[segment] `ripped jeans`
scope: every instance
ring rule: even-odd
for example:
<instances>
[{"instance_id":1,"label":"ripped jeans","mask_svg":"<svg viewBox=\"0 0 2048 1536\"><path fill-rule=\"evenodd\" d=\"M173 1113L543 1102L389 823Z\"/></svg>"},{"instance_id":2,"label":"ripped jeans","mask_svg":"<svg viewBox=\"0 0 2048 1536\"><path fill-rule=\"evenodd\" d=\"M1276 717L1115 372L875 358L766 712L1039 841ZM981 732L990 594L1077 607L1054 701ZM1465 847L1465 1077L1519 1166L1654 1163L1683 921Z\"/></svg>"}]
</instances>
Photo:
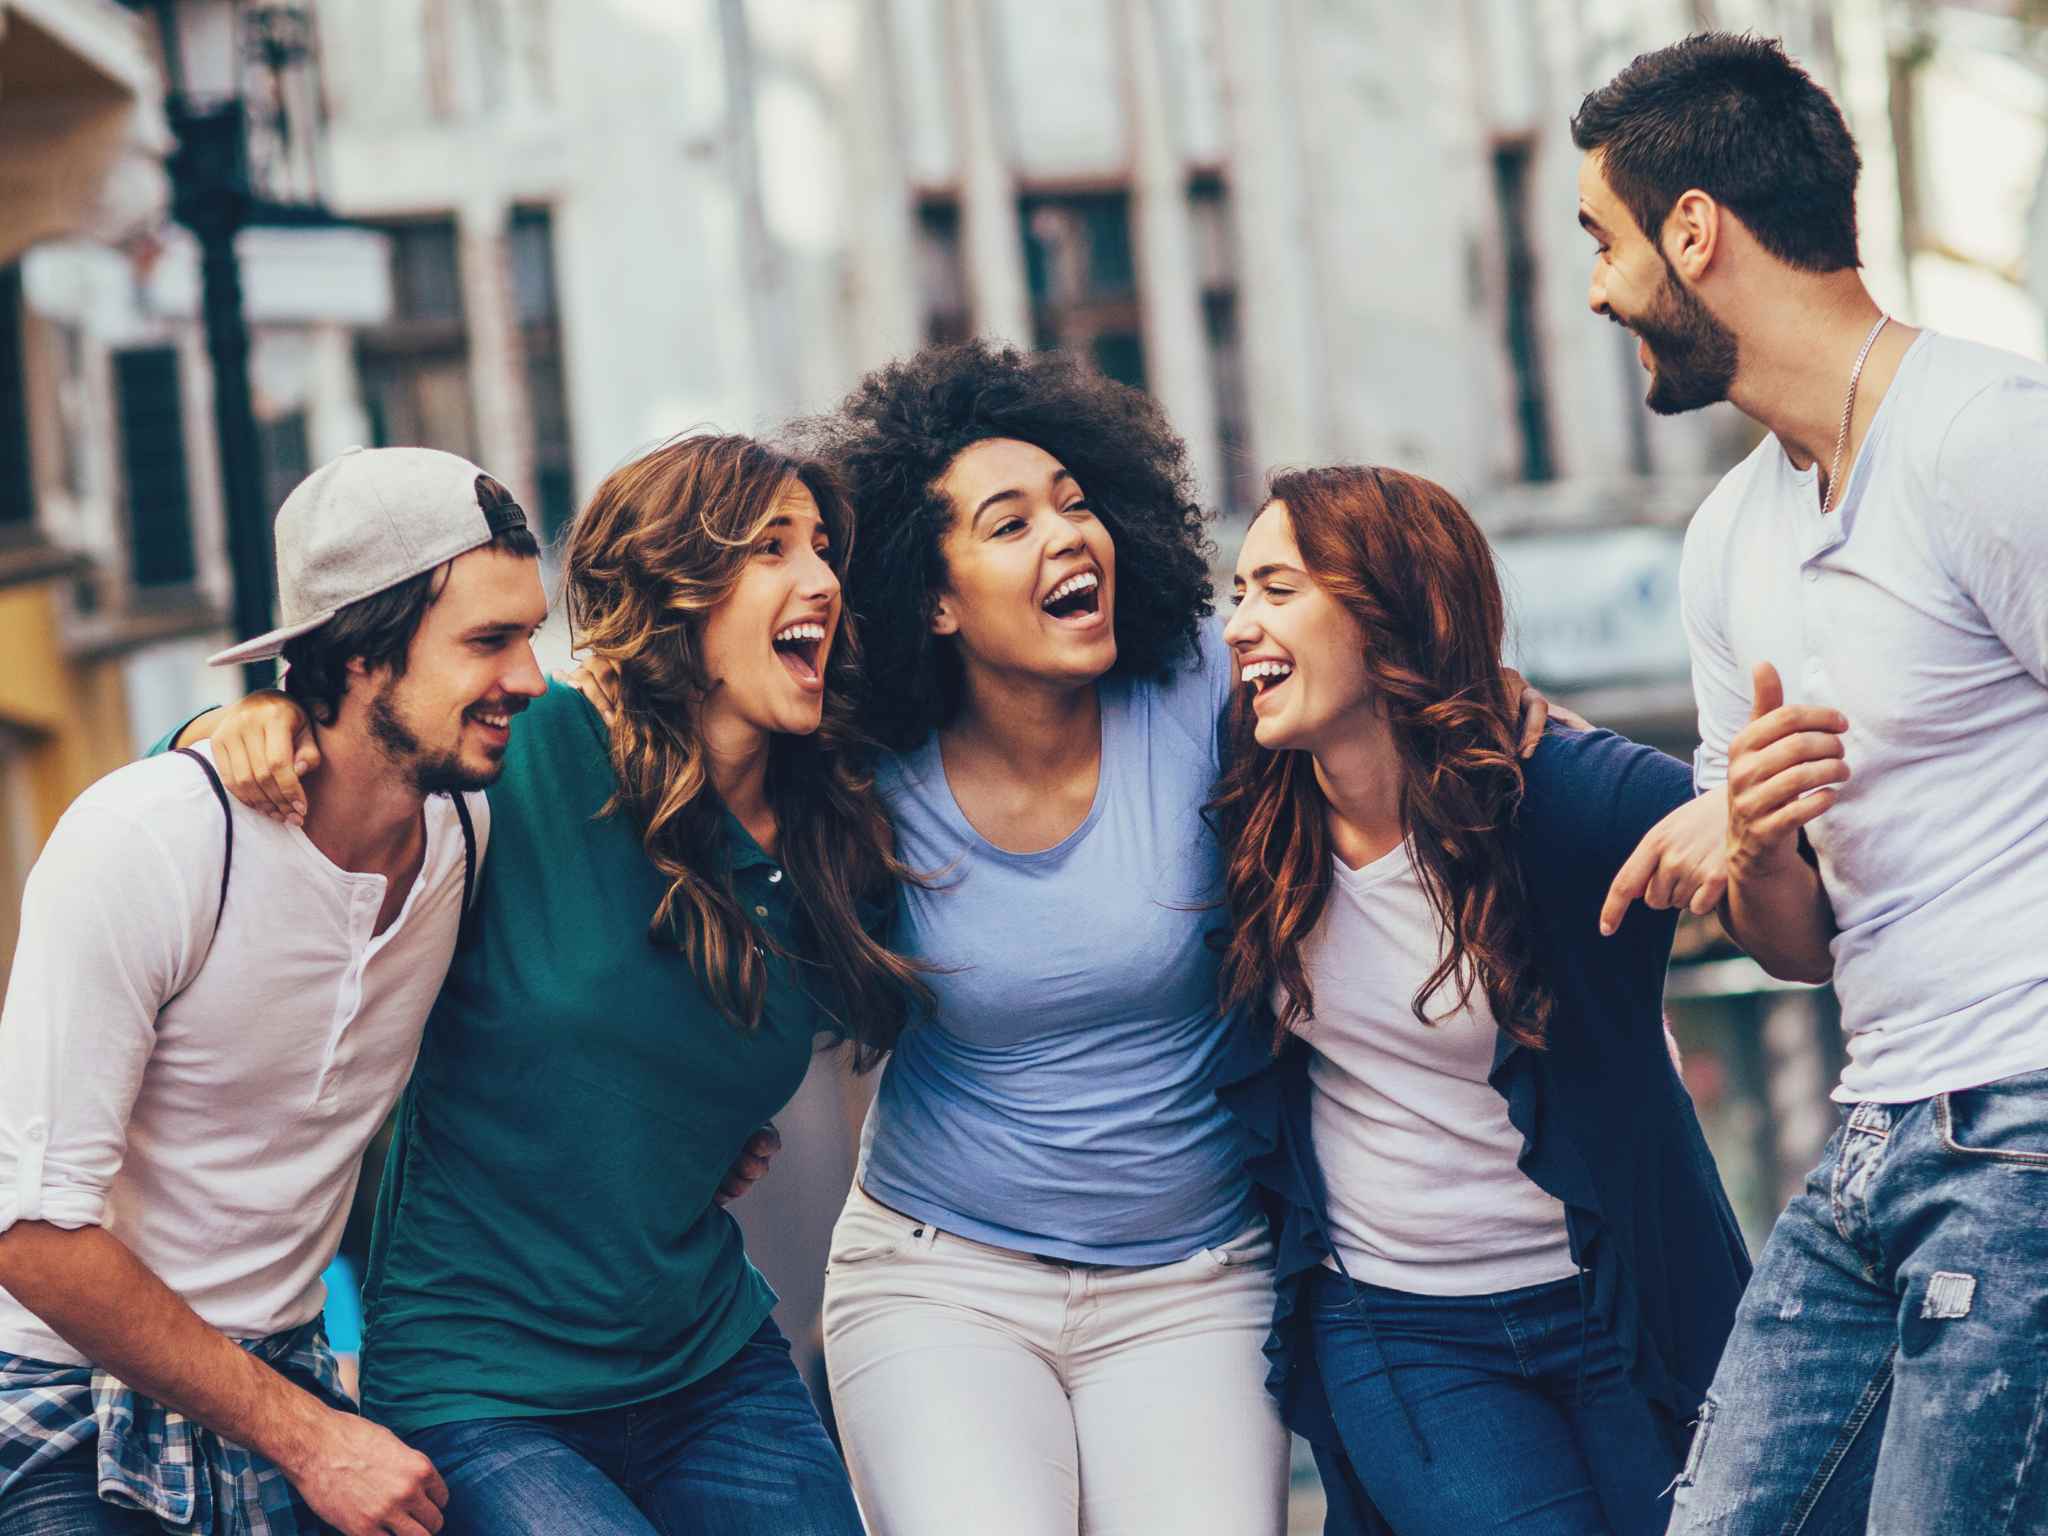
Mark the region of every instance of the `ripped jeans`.
<instances>
[{"instance_id":1,"label":"ripped jeans","mask_svg":"<svg viewBox=\"0 0 2048 1536\"><path fill-rule=\"evenodd\" d=\"M1704 1407L1675 1497L1671 1536L2010 1536L2048 1531L2048 1070L1904 1104L1860 1103L1850 1109L1802 1192L1781 1217L1765 1247Z\"/></svg>"}]
</instances>

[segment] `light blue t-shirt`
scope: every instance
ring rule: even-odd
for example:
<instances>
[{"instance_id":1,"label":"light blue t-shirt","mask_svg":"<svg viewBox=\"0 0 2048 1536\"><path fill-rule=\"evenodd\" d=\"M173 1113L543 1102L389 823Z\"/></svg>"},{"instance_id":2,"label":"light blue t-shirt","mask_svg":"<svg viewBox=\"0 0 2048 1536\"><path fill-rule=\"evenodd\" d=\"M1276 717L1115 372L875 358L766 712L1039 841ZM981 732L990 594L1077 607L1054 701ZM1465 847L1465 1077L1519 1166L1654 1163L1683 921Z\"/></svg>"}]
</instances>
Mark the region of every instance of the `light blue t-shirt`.
<instances>
[{"instance_id":1,"label":"light blue t-shirt","mask_svg":"<svg viewBox=\"0 0 2048 1536\"><path fill-rule=\"evenodd\" d=\"M1234 663L1214 624L1204 626L1200 655L1163 682L1114 679L1100 684L1102 755L1095 801L1080 827L1056 846L1033 854L1002 851L973 830L948 787L936 738L883 764L878 783L896 824L901 856L932 888L905 890L896 943L935 966L936 1015L906 1029L886 1069L864 1134L860 1183L877 1200L946 1231L1020 1252L1119 1266L1171 1263L1237 1235L1254 1218L1239 1131L1214 1094L1214 1073L1229 1027L1217 1006L1218 960L1204 934L1223 925L1220 853L1199 811L1216 784Z\"/></svg>"}]
</instances>

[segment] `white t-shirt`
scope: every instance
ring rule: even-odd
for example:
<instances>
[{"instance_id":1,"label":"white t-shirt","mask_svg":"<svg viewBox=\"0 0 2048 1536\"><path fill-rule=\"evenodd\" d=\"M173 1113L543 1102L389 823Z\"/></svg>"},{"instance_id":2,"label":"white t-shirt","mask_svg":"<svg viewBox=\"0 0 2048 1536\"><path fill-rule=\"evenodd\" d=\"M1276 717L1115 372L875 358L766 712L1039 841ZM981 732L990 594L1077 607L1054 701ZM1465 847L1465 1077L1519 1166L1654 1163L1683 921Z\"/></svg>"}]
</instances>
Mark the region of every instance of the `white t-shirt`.
<instances>
[{"instance_id":1,"label":"white t-shirt","mask_svg":"<svg viewBox=\"0 0 2048 1536\"><path fill-rule=\"evenodd\" d=\"M217 932L225 819L204 772L190 760L171 753L127 766L90 787L63 815L29 877L0 1030L0 1231L21 1220L108 1228L213 1328L244 1340L307 1323L324 1303L320 1275L337 1248L364 1150L406 1081L457 938L464 880L464 843L455 807L445 795L427 799L425 862L395 922L373 937L386 878L339 870L302 833L235 803L232 869ZM0 1351L69 1364L81 1357L23 1306L0 1290ZM480 857L489 826L484 795L469 795Z\"/></svg>"},{"instance_id":2,"label":"white t-shirt","mask_svg":"<svg viewBox=\"0 0 2048 1536\"><path fill-rule=\"evenodd\" d=\"M1852 775L1835 806L1806 827L1841 931L1831 947L1849 1059L1835 1099L1910 1102L2048 1066L2048 369L2005 352L1926 332L1915 340L1878 409L1836 512L1822 519L1814 469L1797 471L1772 436L1726 476L1695 517L1686 540L1681 584L1702 737L1695 776L1702 790L1726 781L1728 744L1751 718L1753 663L1768 659L1780 673L1788 702L1834 706L1850 721L1845 750Z\"/></svg>"},{"instance_id":3,"label":"white t-shirt","mask_svg":"<svg viewBox=\"0 0 2048 1536\"><path fill-rule=\"evenodd\" d=\"M1454 984L1435 994L1426 1026L1412 1013L1413 996L1438 963L1444 929L1404 845L1357 871L1336 859L1328 904L1301 952L1317 1013L1294 1027L1310 1044L1311 1128L1327 1199L1330 1234L1348 1273L1359 1281L1409 1293L1451 1296L1488 1295L1575 1275L1562 1204L1530 1181L1516 1166L1524 1141L1508 1119L1506 1102L1488 1082L1499 1033L1483 991L1475 989L1469 1008L1457 1012Z\"/></svg>"}]
</instances>

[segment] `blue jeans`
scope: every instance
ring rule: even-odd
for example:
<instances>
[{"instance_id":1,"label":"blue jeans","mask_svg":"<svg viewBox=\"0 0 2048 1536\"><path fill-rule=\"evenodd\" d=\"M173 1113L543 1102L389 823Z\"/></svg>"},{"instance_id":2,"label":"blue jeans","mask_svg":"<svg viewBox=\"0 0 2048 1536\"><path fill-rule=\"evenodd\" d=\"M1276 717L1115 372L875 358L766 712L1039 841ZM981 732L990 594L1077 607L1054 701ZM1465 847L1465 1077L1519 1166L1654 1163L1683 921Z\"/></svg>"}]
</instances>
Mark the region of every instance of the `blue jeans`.
<instances>
[{"instance_id":1,"label":"blue jeans","mask_svg":"<svg viewBox=\"0 0 2048 1536\"><path fill-rule=\"evenodd\" d=\"M862 1524L843 1465L790 1358L789 1345L772 1322L766 1322L729 1362L696 1383L652 1401L612 1410L534 1418L500 1418L437 1425L409 1435L409 1442L433 1461L450 1490L443 1536L787 1536L861 1536Z\"/></svg>"},{"instance_id":2,"label":"blue jeans","mask_svg":"<svg viewBox=\"0 0 2048 1536\"><path fill-rule=\"evenodd\" d=\"M1740 1536L1921 1536L1989 1536L2048 1531L2048 1072L2036 1072L1908 1104L1855 1104L1766 1244L1702 1413L1676 1501L1672 1532Z\"/></svg>"},{"instance_id":3,"label":"blue jeans","mask_svg":"<svg viewBox=\"0 0 2048 1536\"><path fill-rule=\"evenodd\" d=\"M0 1536L163 1536L155 1518L140 1511L117 1507L99 1500L97 1445L90 1441L25 1478L9 1491L0 1512Z\"/></svg>"},{"instance_id":4,"label":"blue jeans","mask_svg":"<svg viewBox=\"0 0 2048 1536\"><path fill-rule=\"evenodd\" d=\"M1399 1536L1658 1536L1669 1514L1664 1495L1679 1465L1677 1425L1632 1386L1609 1330L1583 1312L1575 1278L1487 1296L1433 1297L1360 1284L1326 1269L1312 1279L1310 1300L1316 1356L1353 1478Z\"/></svg>"}]
</instances>

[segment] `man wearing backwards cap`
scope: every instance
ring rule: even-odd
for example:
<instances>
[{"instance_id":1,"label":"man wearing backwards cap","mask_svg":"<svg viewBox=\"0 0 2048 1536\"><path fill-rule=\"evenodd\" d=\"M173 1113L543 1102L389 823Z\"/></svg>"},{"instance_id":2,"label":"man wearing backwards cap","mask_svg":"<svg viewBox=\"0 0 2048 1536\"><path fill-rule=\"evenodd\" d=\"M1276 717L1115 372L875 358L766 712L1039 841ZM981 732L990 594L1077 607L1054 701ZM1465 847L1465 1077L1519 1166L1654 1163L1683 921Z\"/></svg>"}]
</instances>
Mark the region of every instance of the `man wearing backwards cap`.
<instances>
[{"instance_id":1,"label":"man wearing backwards cap","mask_svg":"<svg viewBox=\"0 0 2048 1536\"><path fill-rule=\"evenodd\" d=\"M224 1536L337 1529L349 1536L437 1532L446 1493L430 1462L351 1410L320 1331L321 1273L336 1251L364 1148L397 1099L449 960L488 828L483 788L497 777L513 716L546 687L529 642L546 613L533 537L507 492L466 460L429 449L353 450L313 473L285 502L274 527L283 626L212 658L214 665L284 655L288 688L313 717L323 770L290 823L274 821L220 795L206 745L133 763L91 786L60 820L28 880L0 1032L0 1534L192 1531Z\"/></svg>"}]
</instances>

